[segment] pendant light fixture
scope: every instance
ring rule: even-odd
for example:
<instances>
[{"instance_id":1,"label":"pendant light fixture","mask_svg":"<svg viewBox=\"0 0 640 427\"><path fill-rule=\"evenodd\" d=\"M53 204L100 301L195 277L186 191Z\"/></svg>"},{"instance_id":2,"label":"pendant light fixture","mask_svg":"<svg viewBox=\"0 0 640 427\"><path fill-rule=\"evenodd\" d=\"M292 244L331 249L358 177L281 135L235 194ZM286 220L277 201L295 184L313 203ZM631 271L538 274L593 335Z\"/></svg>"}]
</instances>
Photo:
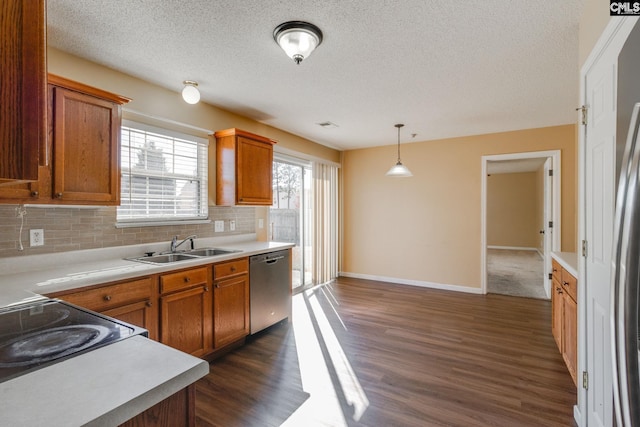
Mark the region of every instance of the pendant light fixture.
<instances>
[{"instance_id":1,"label":"pendant light fixture","mask_svg":"<svg viewBox=\"0 0 640 427\"><path fill-rule=\"evenodd\" d=\"M183 81L184 87L182 91L182 96L184 101L190 104L197 104L200 99L200 93L197 87L198 83L194 81L188 80Z\"/></svg>"},{"instance_id":2,"label":"pendant light fixture","mask_svg":"<svg viewBox=\"0 0 640 427\"><path fill-rule=\"evenodd\" d=\"M400 130L405 124L396 124L395 126L398 130L398 134L397 151L398 155L397 159L397 163L392 167L389 170L386 174L387 176L396 177L412 177L413 175L407 167L402 164L400 156Z\"/></svg>"},{"instance_id":3,"label":"pendant light fixture","mask_svg":"<svg viewBox=\"0 0 640 427\"><path fill-rule=\"evenodd\" d=\"M316 47L320 45L323 39L323 35L320 29L316 25L301 21L289 21L279 25L274 29L273 36L276 42L294 62L298 65L312 53Z\"/></svg>"}]
</instances>

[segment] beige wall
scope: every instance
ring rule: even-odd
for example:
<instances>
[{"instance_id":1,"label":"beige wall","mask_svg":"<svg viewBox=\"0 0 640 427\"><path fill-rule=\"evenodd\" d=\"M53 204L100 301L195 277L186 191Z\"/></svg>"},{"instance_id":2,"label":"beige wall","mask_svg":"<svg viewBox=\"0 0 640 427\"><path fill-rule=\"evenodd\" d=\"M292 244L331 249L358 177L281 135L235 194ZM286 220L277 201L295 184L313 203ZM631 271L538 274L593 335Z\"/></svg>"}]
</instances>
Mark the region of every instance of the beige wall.
<instances>
[{"instance_id":1,"label":"beige wall","mask_svg":"<svg viewBox=\"0 0 640 427\"><path fill-rule=\"evenodd\" d=\"M586 0L582 13L579 28L579 65L582 66L611 18L609 14L609 2L602 0Z\"/></svg>"},{"instance_id":2,"label":"beige wall","mask_svg":"<svg viewBox=\"0 0 640 427\"><path fill-rule=\"evenodd\" d=\"M562 183L562 250L574 252L576 245L576 142L574 125L552 127L406 144L402 144L402 158L414 174L414 178L396 179L386 177L385 173L394 162L395 154L393 146L348 151L344 153L343 174L344 222L342 272L480 288L481 260L481 156L486 155L561 149Z\"/></svg>"},{"instance_id":3,"label":"beige wall","mask_svg":"<svg viewBox=\"0 0 640 427\"><path fill-rule=\"evenodd\" d=\"M529 248L539 248L539 235L538 212L544 207L539 204L537 191L536 172L522 173L491 174L487 178L487 246L499 246Z\"/></svg>"}]
</instances>

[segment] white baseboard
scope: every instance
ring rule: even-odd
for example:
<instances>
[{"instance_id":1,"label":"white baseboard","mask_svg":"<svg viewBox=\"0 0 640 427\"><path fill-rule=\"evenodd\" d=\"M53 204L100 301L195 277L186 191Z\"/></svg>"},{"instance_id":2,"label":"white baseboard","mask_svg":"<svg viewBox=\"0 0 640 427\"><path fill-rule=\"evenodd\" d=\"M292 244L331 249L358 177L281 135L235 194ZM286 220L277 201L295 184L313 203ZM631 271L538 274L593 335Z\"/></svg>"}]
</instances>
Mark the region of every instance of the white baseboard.
<instances>
[{"instance_id":1,"label":"white baseboard","mask_svg":"<svg viewBox=\"0 0 640 427\"><path fill-rule=\"evenodd\" d=\"M524 247L504 246L498 246L488 245L487 248L490 249L512 250L533 251L537 251L539 252L537 248L531 247Z\"/></svg>"},{"instance_id":2,"label":"white baseboard","mask_svg":"<svg viewBox=\"0 0 640 427\"><path fill-rule=\"evenodd\" d=\"M344 277L363 279L397 284L414 286L459 292L478 294L482 294L482 289L459 285L442 284L438 283L414 280L396 278L364 274L348 272L339 272L339 276Z\"/></svg>"}]
</instances>

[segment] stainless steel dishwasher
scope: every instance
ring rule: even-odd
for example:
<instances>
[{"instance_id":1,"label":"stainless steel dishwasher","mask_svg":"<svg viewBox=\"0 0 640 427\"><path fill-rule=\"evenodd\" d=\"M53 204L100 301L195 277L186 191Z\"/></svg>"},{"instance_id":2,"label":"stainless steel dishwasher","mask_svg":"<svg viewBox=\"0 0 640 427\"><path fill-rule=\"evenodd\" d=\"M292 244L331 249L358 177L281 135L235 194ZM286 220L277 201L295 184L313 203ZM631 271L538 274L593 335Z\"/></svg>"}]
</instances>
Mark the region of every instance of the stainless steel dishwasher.
<instances>
[{"instance_id":1,"label":"stainless steel dishwasher","mask_svg":"<svg viewBox=\"0 0 640 427\"><path fill-rule=\"evenodd\" d=\"M282 250L250 257L250 302L251 324L250 333L254 334L288 317L291 305L291 291L290 250Z\"/></svg>"}]
</instances>

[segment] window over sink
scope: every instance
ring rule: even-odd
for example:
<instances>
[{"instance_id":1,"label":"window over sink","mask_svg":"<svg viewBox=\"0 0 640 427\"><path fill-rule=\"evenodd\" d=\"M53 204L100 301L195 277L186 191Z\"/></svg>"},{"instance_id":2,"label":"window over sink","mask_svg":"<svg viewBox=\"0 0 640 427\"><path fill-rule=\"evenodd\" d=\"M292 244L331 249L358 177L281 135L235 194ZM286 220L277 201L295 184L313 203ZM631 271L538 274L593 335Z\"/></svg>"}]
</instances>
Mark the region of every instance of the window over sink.
<instances>
[{"instance_id":1,"label":"window over sink","mask_svg":"<svg viewBox=\"0 0 640 427\"><path fill-rule=\"evenodd\" d=\"M162 223L204 221L208 220L207 195L207 163L208 141L202 138L138 123L125 121L121 129L121 204L117 210L118 226L153 224L158 226Z\"/></svg>"}]
</instances>

